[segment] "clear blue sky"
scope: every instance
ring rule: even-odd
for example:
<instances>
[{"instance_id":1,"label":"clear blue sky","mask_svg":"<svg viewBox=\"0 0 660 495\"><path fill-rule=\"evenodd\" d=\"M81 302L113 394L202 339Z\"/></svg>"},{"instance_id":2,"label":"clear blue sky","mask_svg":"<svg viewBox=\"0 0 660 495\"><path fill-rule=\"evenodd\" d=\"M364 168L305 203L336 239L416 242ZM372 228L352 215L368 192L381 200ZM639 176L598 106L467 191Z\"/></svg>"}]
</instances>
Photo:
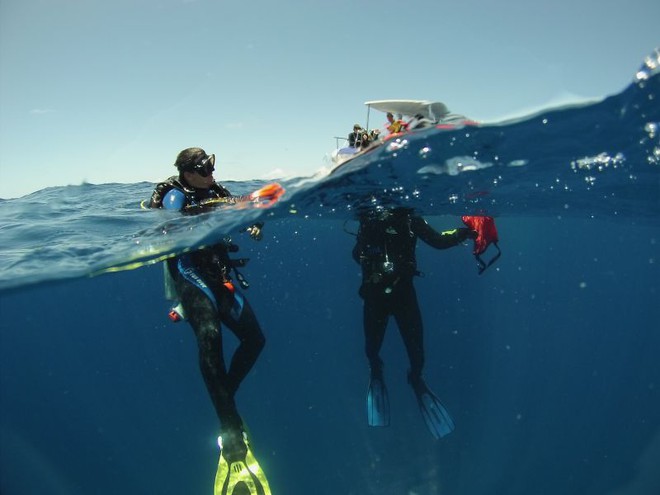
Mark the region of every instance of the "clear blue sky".
<instances>
[{"instance_id":1,"label":"clear blue sky","mask_svg":"<svg viewBox=\"0 0 660 495\"><path fill-rule=\"evenodd\" d=\"M484 121L496 120L561 101L608 96L624 89L645 57L659 44L660 1L654 0L562 0L548 1L510 0L331 1L119 0L0 0L0 198L17 197L48 186L82 183L157 181L174 173L173 159L182 148L200 146L218 155L217 180L264 178L275 172L291 176L310 176L325 164L324 157L335 147L333 136L347 134L355 122L365 124L367 99L428 99L444 101L451 111ZM385 122L382 114L372 114L371 126Z\"/></svg>"}]
</instances>

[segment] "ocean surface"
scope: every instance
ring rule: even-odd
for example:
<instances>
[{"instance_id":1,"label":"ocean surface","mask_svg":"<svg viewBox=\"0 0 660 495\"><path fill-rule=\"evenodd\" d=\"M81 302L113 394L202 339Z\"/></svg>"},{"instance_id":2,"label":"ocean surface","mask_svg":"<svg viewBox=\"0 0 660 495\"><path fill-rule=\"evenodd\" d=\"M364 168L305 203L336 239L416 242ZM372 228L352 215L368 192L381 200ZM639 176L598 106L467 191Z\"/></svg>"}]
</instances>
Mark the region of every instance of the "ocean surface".
<instances>
[{"instance_id":1,"label":"ocean surface","mask_svg":"<svg viewBox=\"0 0 660 495\"><path fill-rule=\"evenodd\" d=\"M651 495L660 493L660 83L657 51L644 63L627 88L598 102L548 110L513 121L452 129L431 129L393 140L329 173L280 181L287 193L272 207L226 207L199 216L140 209L139 202L149 197L154 184L106 184L48 188L18 199L0 201L0 494L211 494L217 462L217 420L198 371L196 343L188 324L168 321L169 302L163 297L162 258L230 236L250 262L243 271L251 286L246 292L267 337L266 349L237 394L238 405L251 432L254 450L275 494L362 495ZM496 218L503 255L497 263L480 276L468 245L438 252L420 242L417 251L421 276L415 282L425 325L426 379L453 415L457 430L442 440L434 440L425 427L406 377L408 363L396 326L391 321L382 354L392 407L392 426L376 430L366 425L367 364L363 352L359 267L351 259L358 210L396 205L413 207L440 231L461 226L462 214L487 214ZM263 241L253 242L241 229L255 221L265 221ZM264 185L258 181L224 183L234 194L244 194Z\"/></svg>"}]
</instances>

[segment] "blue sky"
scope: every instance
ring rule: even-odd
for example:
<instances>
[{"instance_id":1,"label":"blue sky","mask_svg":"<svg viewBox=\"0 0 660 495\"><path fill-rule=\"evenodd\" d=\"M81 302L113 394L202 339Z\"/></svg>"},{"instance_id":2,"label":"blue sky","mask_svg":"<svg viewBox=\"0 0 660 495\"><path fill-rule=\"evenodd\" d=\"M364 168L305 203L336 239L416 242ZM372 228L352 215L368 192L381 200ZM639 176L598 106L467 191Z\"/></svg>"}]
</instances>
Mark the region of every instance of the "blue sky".
<instances>
[{"instance_id":1,"label":"blue sky","mask_svg":"<svg viewBox=\"0 0 660 495\"><path fill-rule=\"evenodd\" d=\"M200 146L218 155L217 180L261 179L276 175L309 176L324 166L335 144L333 136L348 134L354 122L365 124L367 99L427 99L443 101L451 111L484 121L498 120L559 103L616 94L628 85L646 55L659 45L660 1L560 0L539 3L527 0L332 1L114 0L0 0L0 198L17 197L48 186L90 183L158 181L172 174L175 156L183 147ZM372 113L371 127L384 121L383 115Z\"/></svg>"}]
</instances>

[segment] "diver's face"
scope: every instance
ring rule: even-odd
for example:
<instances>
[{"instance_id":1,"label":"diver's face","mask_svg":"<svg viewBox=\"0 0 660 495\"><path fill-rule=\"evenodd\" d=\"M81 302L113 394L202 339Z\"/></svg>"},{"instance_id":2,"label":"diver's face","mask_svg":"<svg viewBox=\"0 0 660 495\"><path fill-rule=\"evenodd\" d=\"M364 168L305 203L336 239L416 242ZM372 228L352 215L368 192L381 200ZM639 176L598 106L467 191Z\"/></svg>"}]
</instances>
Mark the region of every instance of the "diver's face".
<instances>
[{"instance_id":1,"label":"diver's face","mask_svg":"<svg viewBox=\"0 0 660 495\"><path fill-rule=\"evenodd\" d=\"M208 189L215 182L212 171L206 177L196 172L185 171L183 174L186 181L189 185L197 189Z\"/></svg>"}]
</instances>

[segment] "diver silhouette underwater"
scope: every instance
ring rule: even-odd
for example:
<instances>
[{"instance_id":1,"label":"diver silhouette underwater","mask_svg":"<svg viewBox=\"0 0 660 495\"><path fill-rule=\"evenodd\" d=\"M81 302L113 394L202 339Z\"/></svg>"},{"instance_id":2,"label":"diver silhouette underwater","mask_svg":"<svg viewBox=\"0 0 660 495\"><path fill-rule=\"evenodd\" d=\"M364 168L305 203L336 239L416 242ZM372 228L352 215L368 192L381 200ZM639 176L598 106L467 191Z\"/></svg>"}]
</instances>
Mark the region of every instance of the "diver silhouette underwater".
<instances>
[{"instance_id":1,"label":"diver silhouette underwater","mask_svg":"<svg viewBox=\"0 0 660 495\"><path fill-rule=\"evenodd\" d=\"M236 268L246 265L247 259L232 259L229 254L238 251L238 246L228 238L217 244L170 258L165 265L166 292L168 287L179 302L169 316L175 321L185 317L193 329L198 344L200 369L220 423L220 435L218 443L221 450L214 488L215 495L227 495L247 493L254 495L270 495L270 489L264 473L253 454L243 421L236 406L235 397L241 383L254 365L265 344L265 338L253 309L240 289L247 289L249 284ZM187 214L196 214L217 206L230 203L253 202L268 204L277 200L284 190L278 185L272 184L246 196L233 196L213 178L215 155L207 155L202 148L187 148L179 153L175 162L178 174L156 185L149 202L149 207L177 210ZM223 353L222 325L226 326L240 341L227 369ZM263 224L259 223L245 229L254 240L261 240ZM240 288L234 284L234 276Z\"/></svg>"},{"instance_id":2,"label":"diver silhouette underwater","mask_svg":"<svg viewBox=\"0 0 660 495\"><path fill-rule=\"evenodd\" d=\"M363 300L363 320L366 354L370 369L370 378L367 396L367 418L369 426L382 427L390 425L389 399L385 383L382 360L379 355L390 316L394 317L405 346L409 361L408 381L414 392L426 426L437 440L454 431L454 422L445 407L423 379L424 359L423 324L413 280L418 273L415 251L418 238L435 249L445 249L459 245L469 239L475 240L474 255L478 264L480 274L498 258L501 253L497 244L498 240L496 228L491 217L463 217L464 227L442 232L436 231L421 217L408 208L392 208L366 211L360 215L356 243L352 252L353 259L360 264L362 272L362 283L358 292ZM497 255L487 265L480 257L491 243L497 248Z\"/></svg>"}]
</instances>

